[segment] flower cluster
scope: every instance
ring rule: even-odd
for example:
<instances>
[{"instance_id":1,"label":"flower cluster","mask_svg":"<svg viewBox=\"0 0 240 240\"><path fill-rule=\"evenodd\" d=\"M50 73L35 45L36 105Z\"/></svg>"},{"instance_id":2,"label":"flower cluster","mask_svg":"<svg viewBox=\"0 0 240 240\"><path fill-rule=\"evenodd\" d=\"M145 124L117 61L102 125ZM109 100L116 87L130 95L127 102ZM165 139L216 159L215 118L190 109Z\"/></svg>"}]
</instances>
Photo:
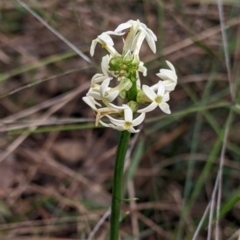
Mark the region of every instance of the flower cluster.
<instances>
[{"instance_id":1,"label":"flower cluster","mask_svg":"<svg viewBox=\"0 0 240 240\"><path fill-rule=\"evenodd\" d=\"M145 77L147 74L147 70L139 56L140 48L145 38L151 50L156 54L156 43L157 39L155 34L144 24L139 21L128 20L128 22L121 24L113 31L104 32L91 42L90 53L93 57L97 43L101 44L103 48L107 49L108 54L102 58L101 66L102 72L94 75L91 80L91 86L87 94L83 99L93 110L96 116L96 126L100 123L104 126L113 128L120 131L126 130L132 133L140 131L134 128L142 123L145 117L146 113L151 111L158 107L165 113L170 114L170 109L167 103L170 97L169 93L174 90L177 83L177 77L174 66L170 62L166 61L169 69L161 69L157 75L159 80L154 86L141 85L139 74L141 72ZM114 47L112 35L119 36L126 36L123 40L124 43L122 53L119 53ZM139 109L140 105L147 105L146 107ZM103 121L104 118L109 121Z\"/></svg>"}]
</instances>

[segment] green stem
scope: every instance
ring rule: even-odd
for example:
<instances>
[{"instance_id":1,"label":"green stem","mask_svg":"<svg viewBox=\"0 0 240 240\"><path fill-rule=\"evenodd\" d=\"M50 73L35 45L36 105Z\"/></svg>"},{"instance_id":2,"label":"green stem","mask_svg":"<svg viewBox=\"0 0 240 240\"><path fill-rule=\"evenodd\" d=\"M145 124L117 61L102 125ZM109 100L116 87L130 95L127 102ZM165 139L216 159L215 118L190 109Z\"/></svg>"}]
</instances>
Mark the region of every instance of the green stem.
<instances>
[{"instance_id":1,"label":"green stem","mask_svg":"<svg viewBox=\"0 0 240 240\"><path fill-rule=\"evenodd\" d=\"M137 86L136 81L137 83L136 73L133 73L132 75L131 73L129 77L132 83L132 87L129 90L127 96L127 100L130 101L136 101L137 93Z\"/></svg>"},{"instance_id":2,"label":"green stem","mask_svg":"<svg viewBox=\"0 0 240 240\"><path fill-rule=\"evenodd\" d=\"M116 158L114 173L113 187L112 200L111 211L110 232L110 240L118 240L119 232L120 207L121 203L122 193L122 181L124 166L126 151L127 153L128 144L130 137L130 133L127 131L122 131L121 134L119 142L117 151Z\"/></svg>"}]
</instances>

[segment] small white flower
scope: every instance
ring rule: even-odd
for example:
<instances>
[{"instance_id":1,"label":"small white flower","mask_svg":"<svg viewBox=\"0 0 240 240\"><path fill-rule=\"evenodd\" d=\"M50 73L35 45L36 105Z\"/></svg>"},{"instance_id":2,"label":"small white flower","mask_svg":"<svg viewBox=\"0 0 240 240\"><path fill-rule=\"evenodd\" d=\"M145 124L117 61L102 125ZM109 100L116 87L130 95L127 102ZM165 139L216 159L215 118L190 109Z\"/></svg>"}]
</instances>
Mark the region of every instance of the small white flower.
<instances>
[{"instance_id":1,"label":"small white flower","mask_svg":"<svg viewBox=\"0 0 240 240\"><path fill-rule=\"evenodd\" d=\"M155 54L156 52L156 46L155 41L157 41L157 37L156 36L152 31L151 29L147 28L147 26L139 21L140 20L134 21L135 20L130 20L125 23L119 25L113 32L120 33L124 30L130 28L128 35L125 41L123 52L125 53L130 50L135 50L135 48L138 48L138 53L140 48L140 47L145 37L146 39L148 44L151 49ZM141 33L137 34L139 30L140 32Z\"/></svg>"},{"instance_id":2,"label":"small white flower","mask_svg":"<svg viewBox=\"0 0 240 240\"><path fill-rule=\"evenodd\" d=\"M131 20L127 22L119 25L115 30L115 32L122 32L122 30L129 28L126 38L127 39L122 39L124 40L123 53L124 54L128 53L129 51L133 51L136 43L137 42L133 39L136 39L136 35L139 30L140 20L134 21Z\"/></svg>"},{"instance_id":3,"label":"small white flower","mask_svg":"<svg viewBox=\"0 0 240 240\"><path fill-rule=\"evenodd\" d=\"M140 113L153 111L156 107L158 107L164 112L168 114L172 113L171 112L169 108L169 105L166 103L169 99L169 93L165 93L165 87L163 82L159 80L158 84L157 95L149 86L145 85L142 86L143 91L146 95L151 101L152 103L148 106L147 107L137 111Z\"/></svg>"},{"instance_id":4,"label":"small white flower","mask_svg":"<svg viewBox=\"0 0 240 240\"><path fill-rule=\"evenodd\" d=\"M157 76L163 80L165 86L165 90L168 91L173 91L175 89L177 82L177 77L175 69L173 65L168 61L166 61L167 65L169 66L170 70L168 69L160 69L160 73L156 74ZM156 88L156 85L155 86Z\"/></svg>"},{"instance_id":5,"label":"small white flower","mask_svg":"<svg viewBox=\"0 0 240 240\"><path fill-rule=\"evenodd\" d=\"M101 100L107 107L110 107L114 109L123 109L123 107L121 106L117 106L111 103L113 101L114 101L119 94L119 90L116 89L116 90L109 92L111 89L109 86L110 80L113 78L109 78L109 77L105 79L100 86L99 90L91 89L90 90L87 94L87 96L90 96L97 100Z\"/></svg>"},{"instance_id":6,"label":"small white flower","mask_svg":"<svg viewBox=\"0 0 240 240\"><path fill-rule=\"evenodd\" d=\"M112 39L109 35L122 35L125 33L118 33L111 31L106 31L108 32L104 32L97 37L97 38L93 40L90 48L90 52L91 56L93 56L95 51L95 46L96 48L97 43L100 43L104 49L105 48L111 55L115 55L118 56L119 54L113 46L114 46L114 43Z\"/></svg>"},{"instance_id":7,"label":"small white flower","mask_svg":"<svg viewBox=\"0 0 240 240\"><path fill-rule=\"evenodd\" d=\"M112 78L107 77L102 83L100 86L100 87L99 91L91 90L87 93L87 96L90 96L97 100L101 100L106 106L107 104L107 103L111 102L118 96L119 92L118 90L114 91L113 92L109 94L108 91L110 89L109 87L110 81Z\"/></svg>"},{"instance_id":8,"label":"small white flower","mask_svg":"<svg viewBox=\"0 0 240 240\"><path fill-rule=\"evenodd\" d=\"M115 114L120 112L124 108L121 108L121 110L115 108L107 107L101 108L97 108L96 105L101 107L101 103L100 105L92 96L86 96L82 98L84 102L90 106L94 112L96 116L95 124L96 126L98 125L101 118L108 115L109 114ZM103 123L101 120L101 124L104 125Z\"/></svg>"},{"instance_id":9,"label":"small white flower","mask_svg":"<svg viewBox=\"0 0 240 240\"><path fill-rule=\"evenodd\" d=\"M141 130L138 130L134 129L134 126L140 125L143 121L145 117L145 113L143 113L135 119L133 119L133 113L131 108L127 105L123 104L124 110L124 120L122 120L116 119L108 115L107 116L110 120L112 124L108 125L120 131L126 130L132 133L136 133L140 131Z\"/></svg>"}]
</instances>

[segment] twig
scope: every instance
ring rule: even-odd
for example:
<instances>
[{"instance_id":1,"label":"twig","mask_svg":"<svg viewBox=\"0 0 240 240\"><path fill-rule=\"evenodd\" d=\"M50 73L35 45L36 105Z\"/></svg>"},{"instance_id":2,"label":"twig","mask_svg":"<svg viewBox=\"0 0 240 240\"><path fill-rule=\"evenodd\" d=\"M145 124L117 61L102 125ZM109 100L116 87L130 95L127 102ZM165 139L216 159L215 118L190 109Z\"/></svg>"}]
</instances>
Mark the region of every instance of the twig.
<instances>
[{"instance_id":1,"label":"twig","mask_svg":"<svg viewBox=\"0 0 240 240\"><path fill-rule=\"evenodd\" d=\"M216 240L219 240L219 231L220 211L221 206L222 188L222 174L223 168L226 149L228 135L231 123L233 113L231 108L227 119L222 148L221 153L218 175L220 177L217 177L216 182L219 182L218 185L217 208L216 219ZM226 66L227 70L229 85L232 101L233 103L235 100L235 93L231 77L231 73L230 60L228 49L228 44L225 30L224 19L222 3L222 0L218 0L217 2L219 14L220 24L222 36Z\"/></svg>"},{"instance_id":2,"label":"twig","mask_svg":"<svg viewBox=\"0 0 240 240\"><path fill-rule=\"evenodd\" d=\"M109 208L100 219L91 232L88 237L87 240L92 240L94 236L104 222L108 217L109 216L111 212L111 208Z\"/></svg>"},{"instance_id":3,"label":"twig","mask_svg":"<svg viewBox=\"0 0 240 240\"><path fill-rule=\"evenodd\" d=\"M86 61L90 63L92 63L91 62L90 58L89 58L74 45L61 34L53 28L43 19L36 13L24 3L20 0L15 0L23 7L36 18L45 26L54 34L65 43L72 49L81 57Z\"/></svg>"},{"instance_id":4,"label":"twig","mask_svg":"<svg viewBox=\"0 0 240 240\"><path fill-rule=\"evenodd\" d=\"M220 25L222 37L224 51L225 59L226 66L227 70L229 85L231 95L232 99L233 102L235 98L235 93L232 82L231 72L230 59L228 49L228 43L225 30L226 27L224 23L224 17L223 13L222 0L217 0L218 9L220 22Z\"/></svg>"},{"instance_id":5,"label":"twig","mask_svg":"<svg viewBox=\"0 0 240 240\"><path fill-rule=\"evenodd\" d=\"M217 177L216 182L219 181L218 188L217 204L216 223L216 240L219 240L219 230L220 212L221 205L222 189L222 175L224 163L225 157L226 148L227 144L228 136L230 128L231 123L232 121L233 111L231 108L227 119L226 125L223 142L221 153L219 166L218 173L219 177Z\"/></svg>"},{"instance_id":6,"label":"twig","mask_svg":"<svg viewBox=\"0 0 240 240\"><path fill-rule=\"evenodd\" d=\"M42 116L42 121L44 121L48 118L55 112L62 108L64 106L70 101L75 98L78 94L85 90L85 89L88 84L89 83L87 83L83 85L74 90L67 94L63 97L61 102L56 105L55 105L44 114ZM27 134L23 134L18 137L13 143L9 145L5 152L1 153L0 156L0 162L3 160L20 145L30 134L29 133ZM36 129L36 127L34 123L28 127L32 130Z\"/></svg>"}]
</instances>

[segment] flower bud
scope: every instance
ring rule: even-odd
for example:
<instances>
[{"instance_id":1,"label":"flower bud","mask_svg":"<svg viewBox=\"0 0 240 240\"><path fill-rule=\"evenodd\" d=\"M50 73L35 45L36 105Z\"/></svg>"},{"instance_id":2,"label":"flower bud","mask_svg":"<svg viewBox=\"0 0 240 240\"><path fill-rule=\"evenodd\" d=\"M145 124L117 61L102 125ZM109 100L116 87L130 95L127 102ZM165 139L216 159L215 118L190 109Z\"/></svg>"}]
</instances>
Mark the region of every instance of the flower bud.
<instances>
[{"instance_id":1,"label":"flower bud","mask_svg":"<svg viewBox=\"0 0 240 240\"><path fill-rule=\"evenodd\" d=\"M138 103L134 101L131 101L126 104L131 108L131 109L133 113L137 112L138 110Z\"/></svg>"},{"instance_id":2,"label":"flower bud","mask_svg":"<svg viewBox=\"0 0 240 240\"><path fill-rule=\"evenodd\" d=\"M117 87L119 91L126 90L124 91L128 91L132 86L132 83L130 79L126 78L125 78L121 80L119 85Z\"/></svg>"},{"instance_id":3,"label":"flower bud","mask_svg":"<svg viewBox=\"0 0 240 240\"><path fill-rule=\"evenodd\" d=\"M125 99L127 98L127 92L123 90L124 91L120 91L119 96L120 98L124 100Z\"/></svg>"},{"instance_id":4,"label":"flower bud","mask_svg":"<svg viewBox=\"0 0 240 240\"><path fill-rule=\"evenodd\" d=\"M109 65L109 70L111 71L115 71L113 72L118 71L122 70L121 69L122 63L122 57L120 56L118 57L114 57L110 60Z\"/></svg>"},{"instance_id":5,"label":"flower bud","mask_svg":"<svg viewBox=\"0 0 240 240\"><path fill-rule=\"evenodd\" d=\"M113 72L114 72L115 75L119 77L128 77L131 73L135 73L138 70L140 62L137 57L135 57L131 55L128 55L124 56L120 56L114 57L110 60L109 65L109 70Z\"/></svg>"}]
</instances>

